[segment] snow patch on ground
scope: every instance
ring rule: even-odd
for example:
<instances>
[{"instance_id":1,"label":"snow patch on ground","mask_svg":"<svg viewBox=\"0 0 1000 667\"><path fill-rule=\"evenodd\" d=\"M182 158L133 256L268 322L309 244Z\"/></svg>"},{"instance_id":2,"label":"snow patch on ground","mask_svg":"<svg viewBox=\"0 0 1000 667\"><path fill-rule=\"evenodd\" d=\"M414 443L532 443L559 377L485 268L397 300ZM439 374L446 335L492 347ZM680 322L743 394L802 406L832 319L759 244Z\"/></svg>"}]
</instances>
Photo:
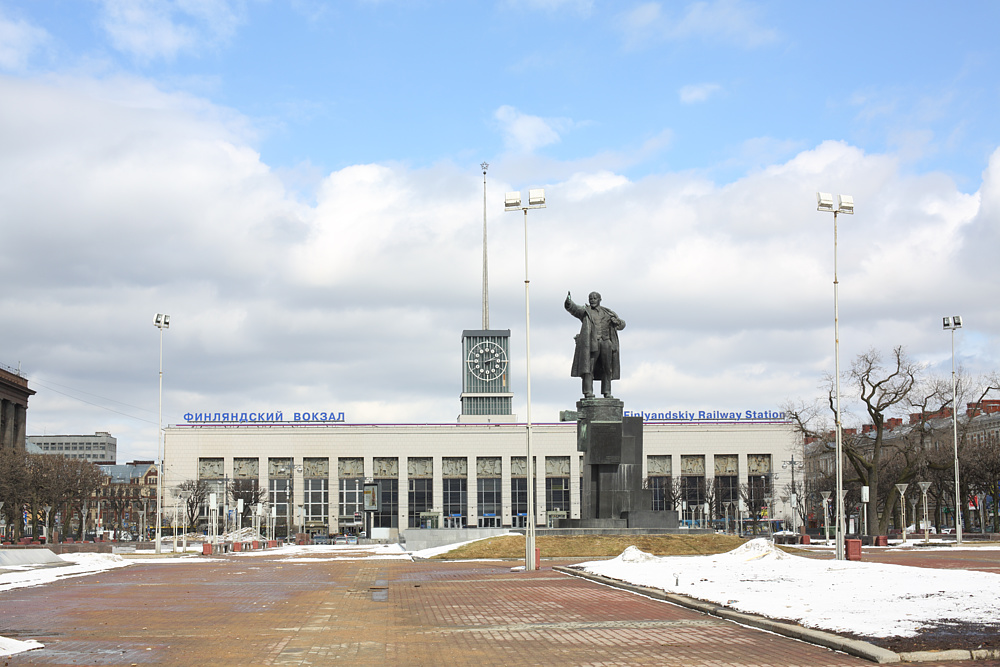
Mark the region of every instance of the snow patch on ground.
<instances>
[{"instance_id":1,"label":"snow patch on ground","mask_svg":"<svg viewBox=\"0 0 1000 667\"><path fill-rule=\"evenodd\" d=\"M8 656L35 649L42 648L44 645L34 640L21 641L4 637L0 637L0 656Z\"/></svg>"},{"instance_id":2,"label":"snow patch on ground","mask_svg":"<svg viewBox=\"0 0 1000 667\"><path fill-rule=\"evenodd\" d=\"M1000 574L959 570L945 570L861 562L811 559L784 553L762 538L749 542L727 553L710 556L657 557L637 551L626 558L629 550L613 560L586 562L579 566L587 572L712 602L741 611L779 619L789 619L810 627L871 637L911 636L942 619L973 623L997 623L997 593L1000 588Z\"/></svg>"}]
</instances>

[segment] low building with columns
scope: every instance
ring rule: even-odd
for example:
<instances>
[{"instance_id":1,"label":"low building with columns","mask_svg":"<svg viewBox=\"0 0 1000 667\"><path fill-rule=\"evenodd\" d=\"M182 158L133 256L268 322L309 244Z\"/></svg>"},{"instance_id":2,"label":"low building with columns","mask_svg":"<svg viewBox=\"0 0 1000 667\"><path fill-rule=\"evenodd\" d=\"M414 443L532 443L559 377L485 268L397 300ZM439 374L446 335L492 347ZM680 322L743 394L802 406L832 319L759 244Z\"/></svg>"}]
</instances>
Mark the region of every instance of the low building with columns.
<instances>
[{"instance_id":1,"label":"low building with columns","mask_svg":"<svg viewBox=\"0 0 1000 667\"><path fill-rule=\"evenodd\" d=\"M533 424L535 510L530 513L527 504L526 425L522 423L470 423L417 425L244 423L172 425L165 429L165 503L170 506L174 490L185 480L205 480L220 496L233 480L253 480L277 515L278 532L339 533L370 529L373 537L393 540L403 530L425 528L523 528L531 515L537 526L551 525L554 518L580 518L582 455L577 449L576 422ZM723 515L735 516L742 494L764 495L770 518L791 520L791 506L781 501L782 490L791 480L789 472L782 471L782 463L802 454L802 437L792 425L773 412L766 418L736 418L718 413L649 414L644 425L644 478L653 491L653 510L680 511L682 521L720 525ZM366 517L363 512L364 483L378 484L380 508Z\"/></svg>"},{"instance_id":2,"label":"low building with columns","mask_svg":"<svg viewBox=\"0 0 1000 667\"><path fill-rule=\"evenodd\" d=\"M27 379L21 376L18 371L0 365L0 450L13 450L24 451L26 435L26 413L29 397L36 393L28 387Z\"/></svg>"}]
</instances>

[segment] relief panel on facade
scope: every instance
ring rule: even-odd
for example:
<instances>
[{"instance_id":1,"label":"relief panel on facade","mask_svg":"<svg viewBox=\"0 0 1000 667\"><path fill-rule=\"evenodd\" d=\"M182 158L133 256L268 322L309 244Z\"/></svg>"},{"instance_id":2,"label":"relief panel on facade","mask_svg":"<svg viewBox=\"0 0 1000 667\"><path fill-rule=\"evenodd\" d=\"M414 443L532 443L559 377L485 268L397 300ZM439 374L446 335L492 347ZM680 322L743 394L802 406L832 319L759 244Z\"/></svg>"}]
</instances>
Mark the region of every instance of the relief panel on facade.
<instances>
[{"instance_id":1,"label":"relief panel on facade","mask_svg":"<svg viewBox=\"0 0 1000 667\"><path fill-rule=\"evenodd\" d=\"M702 455L681 455L681 474L684 476L705 476L705 457Z\"/></svg>"},{"instance_id":2,"label":"relief panel on facade","mask_svg":"<svg viewBox=\"0 0 1000 667\"><path fill-rule=\"evenodd\" d=\"M468 462L466 457L444 457L442 460L442 477L467 477L468 473Z\"/></svg>"},{"instance_id":3,"label":"relief panel on facade","mask_svg":"<svg viewBox=\"0 0 1000 667\"><path fill-rule=\"evenodd\" d=\"M394 478L398 477L398 458L394 457L375 457L373 463L374 477L387 478Z\"/></svg>"},{"instance_id":4,"label":"relief panel on facade","mask_svg":"<svg viewBox=\"0 0 1000 667\"><path fill-rule=\"evenodd\" d=\"M747 456L748 466L748 475L753 476L770 474L772 470L771 467L771 454L750 454Z\"/></svg>"},{"instance_id":5,"label":"relief panel on facade","mask_svg":"<svg viewBox=\"0 0 1000 667\"><path fill-rule=\"evenodd\" d=\"M672 473L672 461L670 455L647 455L647 474L651 476L670 476Z\"/></svg>"},{"instance_id":6,"label":"relief panel on facade","mask_svg":"<svg viewBox=\"0 0 1000 667\"><path fill-rule=\"evenodd\" d=\"M502 470L501 457L477 457L477 477L484 478L496 478L501 477Z\"/></svg>"},{"instance_id":7,"label":"relief panel on facade","mask_svg":"<svg viewBox=\"0 0 1000 667\"><path fill-rule=\"evenodd\" d=\"M234 458L234 477L238 479L246 479L250 478L255 479L259 478L259 459L255 458Z\"/></svg>"},{"instance_id":8,"label":"relief panel on facade","mask_svg":"<svg viewBox=\"0 0 1000 667\"><path fill-rule=\"evenodd\" d=\"M329 458L303 458L303 476L306 478L329 478Z\"/></svg>"},{"instance_id":9,"label":"relief panel on facade","mask_svg":"<svg viewBox=\"0 0 1000 667\"><path fill-rule=\"evenodd\" d=\"M570 460L567 455L566 457L545 457L546 477L552 477L561 478L570 476Z\"/></svg>"},{"instance_id":10,"label":"relief panel on facade","mask_svg":"<svg viewBox=\"0 0 1000 667\"><path fill-rule=\"evenodd\" d=\"M220 479L224 478L224 459L220 458L199 458L199 479Z\"/></svg>"},{"instance_id":11,"label":"relief panel on facade","mask_svg":"<svg viewBox=\"0 0 1000 667\"><path fill-rule=\"evenodd\" d=\"M715 476L719 477L724 476L738 476L738 455L732 455L714 455L714 462Z\"/></svg>"},{"instance_id":12,"label":"relief panel on facade","mask_svg":"<svg viewBox=\"0 0 1000 667\"><path fill-rule=\"evenodd\" d=\"M433 478L433 459L430 457L409 457L407 461L407 470L409 478Z\"/></svg>"},{"instance_id":13,"label":"relief panel on facade","mask_svg":"<svg viewBox=\"0 0 1000 667\"><path fill-rule=\"evenodd\" d=\"M292 462L291 458L268 458L268 474L269 478L290 478L292 470Z\"/></svg>"},{"instance_id":14,"label":"relief panel on facade","mask_svg":"<svg viewBox=\"0 0 1000 667\"><path fill-rule=\"evenodd\" d=\"M511 474L512 477L526 477L526 457L520 456L512 456L510 460Z\"/></svg>"},{"instance_id":15,"label":"relief panel on facade","mask_svg":"<svg viewBox=\"0 0 1000 667\"><path fill-rule=\"evenodd\" d=\"M364 478L363 458L357 457L342 457L338 459L338 476L341 478Z\"/></svg>"}]
</instances>

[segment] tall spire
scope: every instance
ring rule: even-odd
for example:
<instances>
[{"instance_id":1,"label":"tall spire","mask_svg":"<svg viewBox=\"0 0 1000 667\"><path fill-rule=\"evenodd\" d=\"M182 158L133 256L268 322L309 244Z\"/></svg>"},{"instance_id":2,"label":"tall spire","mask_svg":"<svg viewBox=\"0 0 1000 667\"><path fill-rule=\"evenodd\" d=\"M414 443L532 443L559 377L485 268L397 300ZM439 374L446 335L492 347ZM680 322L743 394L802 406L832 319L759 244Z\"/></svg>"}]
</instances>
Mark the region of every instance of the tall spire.
<instances>
[{"instance_id":1,"label":"tall spire","mask_svg":"<svg viewBox=\"0 0 1000 667\"><path fill-rule=\"evenodd\" d=\"M486 175L489 165L485 161L480 165L483 172L484 196L483 221L483 259L482 326L483 330L489 330L489 310L488 287L488 265L487 242L487 200Z\"/></svg>"}]
</instances>

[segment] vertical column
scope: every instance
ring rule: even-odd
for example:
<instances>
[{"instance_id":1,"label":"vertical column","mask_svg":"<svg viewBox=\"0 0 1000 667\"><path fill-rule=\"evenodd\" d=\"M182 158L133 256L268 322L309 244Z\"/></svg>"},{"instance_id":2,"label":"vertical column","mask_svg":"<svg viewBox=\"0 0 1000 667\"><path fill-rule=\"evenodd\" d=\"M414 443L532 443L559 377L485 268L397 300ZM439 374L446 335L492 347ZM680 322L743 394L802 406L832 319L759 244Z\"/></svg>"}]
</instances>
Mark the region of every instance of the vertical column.
<instances>
[{"instance_id":1,"label":"vertical column","mask_svg":"<svg viewBox=\"0 0 1000 667\"><path fill-rule=\"evenodd\" d=\"M409 464L410 458L406 456L400 456L398 459L397 496L398 500L397 523L399 532L407 530L409 526Z\"/></svg>"},{"instance_id":2,"label":"vertical column","mask_svg":"<svg viewBox=\"0 0 1000 667\"><path fill-rule=\"evenodd\" d=\"M473 456L466 457L467 467L467 507L468 519L467 526L476 528L479 524L478 495L478 472L477 459Z\"/></svg>"},{"instance_id":3,"label":"vertical column","mask_svg":"<svg viewBox=\"0 0 1000 667\"><path fill-rule=\"evenodd\" d=\"M513 525L511 487L511 463L509 454L501 457L501 522L502 526L509 527Z\"/></svg>"},{"instance_id":4,"label":"vertical column","mask_svg":"<svg viewBox=\"0 0 1000 667\"><path fill-rule=\"evenodd\" d=\"M304 513L304 507L300 511L300 506L304 505L304 484L303 463L296 465L294 456L291 460L292 492L293 490L292 505L293 519L292 523L295 527L295 533L305 532L304 524L305 520Z\"/></svg>"},{"instance_id":5,"label":"vertical column","mask_svg":"<svg viewBox=\"0 0 1000 667\"><path fill-rule=\"evenodd\" d=\"M438 528L443 528L445 522L443 502L443 480L442 463L443 457L438 455L432 456L433 462L432 511L439 512L439 519Z\"/></svg>"},{"instance_id":6,"label":"vertical column","mask_svg":"<svg viewBox=\"0 0 1000 667\"><path fill-rule=\"evenodd\" d=\"M13 446L19 449L23 447L26 437L26 407L18 404L13 404Z\"/></svg>"},{"instance_id":7,"label":"vertical column","mask_svg":"<svg viewBox=\"0 0 1000 667\"><path fill-rule=\"evenodd\" d=\"M12 448L17 449L14 438L14 403L6 399L0 399L0 449Z\"/></svg>"}]
</instances>

